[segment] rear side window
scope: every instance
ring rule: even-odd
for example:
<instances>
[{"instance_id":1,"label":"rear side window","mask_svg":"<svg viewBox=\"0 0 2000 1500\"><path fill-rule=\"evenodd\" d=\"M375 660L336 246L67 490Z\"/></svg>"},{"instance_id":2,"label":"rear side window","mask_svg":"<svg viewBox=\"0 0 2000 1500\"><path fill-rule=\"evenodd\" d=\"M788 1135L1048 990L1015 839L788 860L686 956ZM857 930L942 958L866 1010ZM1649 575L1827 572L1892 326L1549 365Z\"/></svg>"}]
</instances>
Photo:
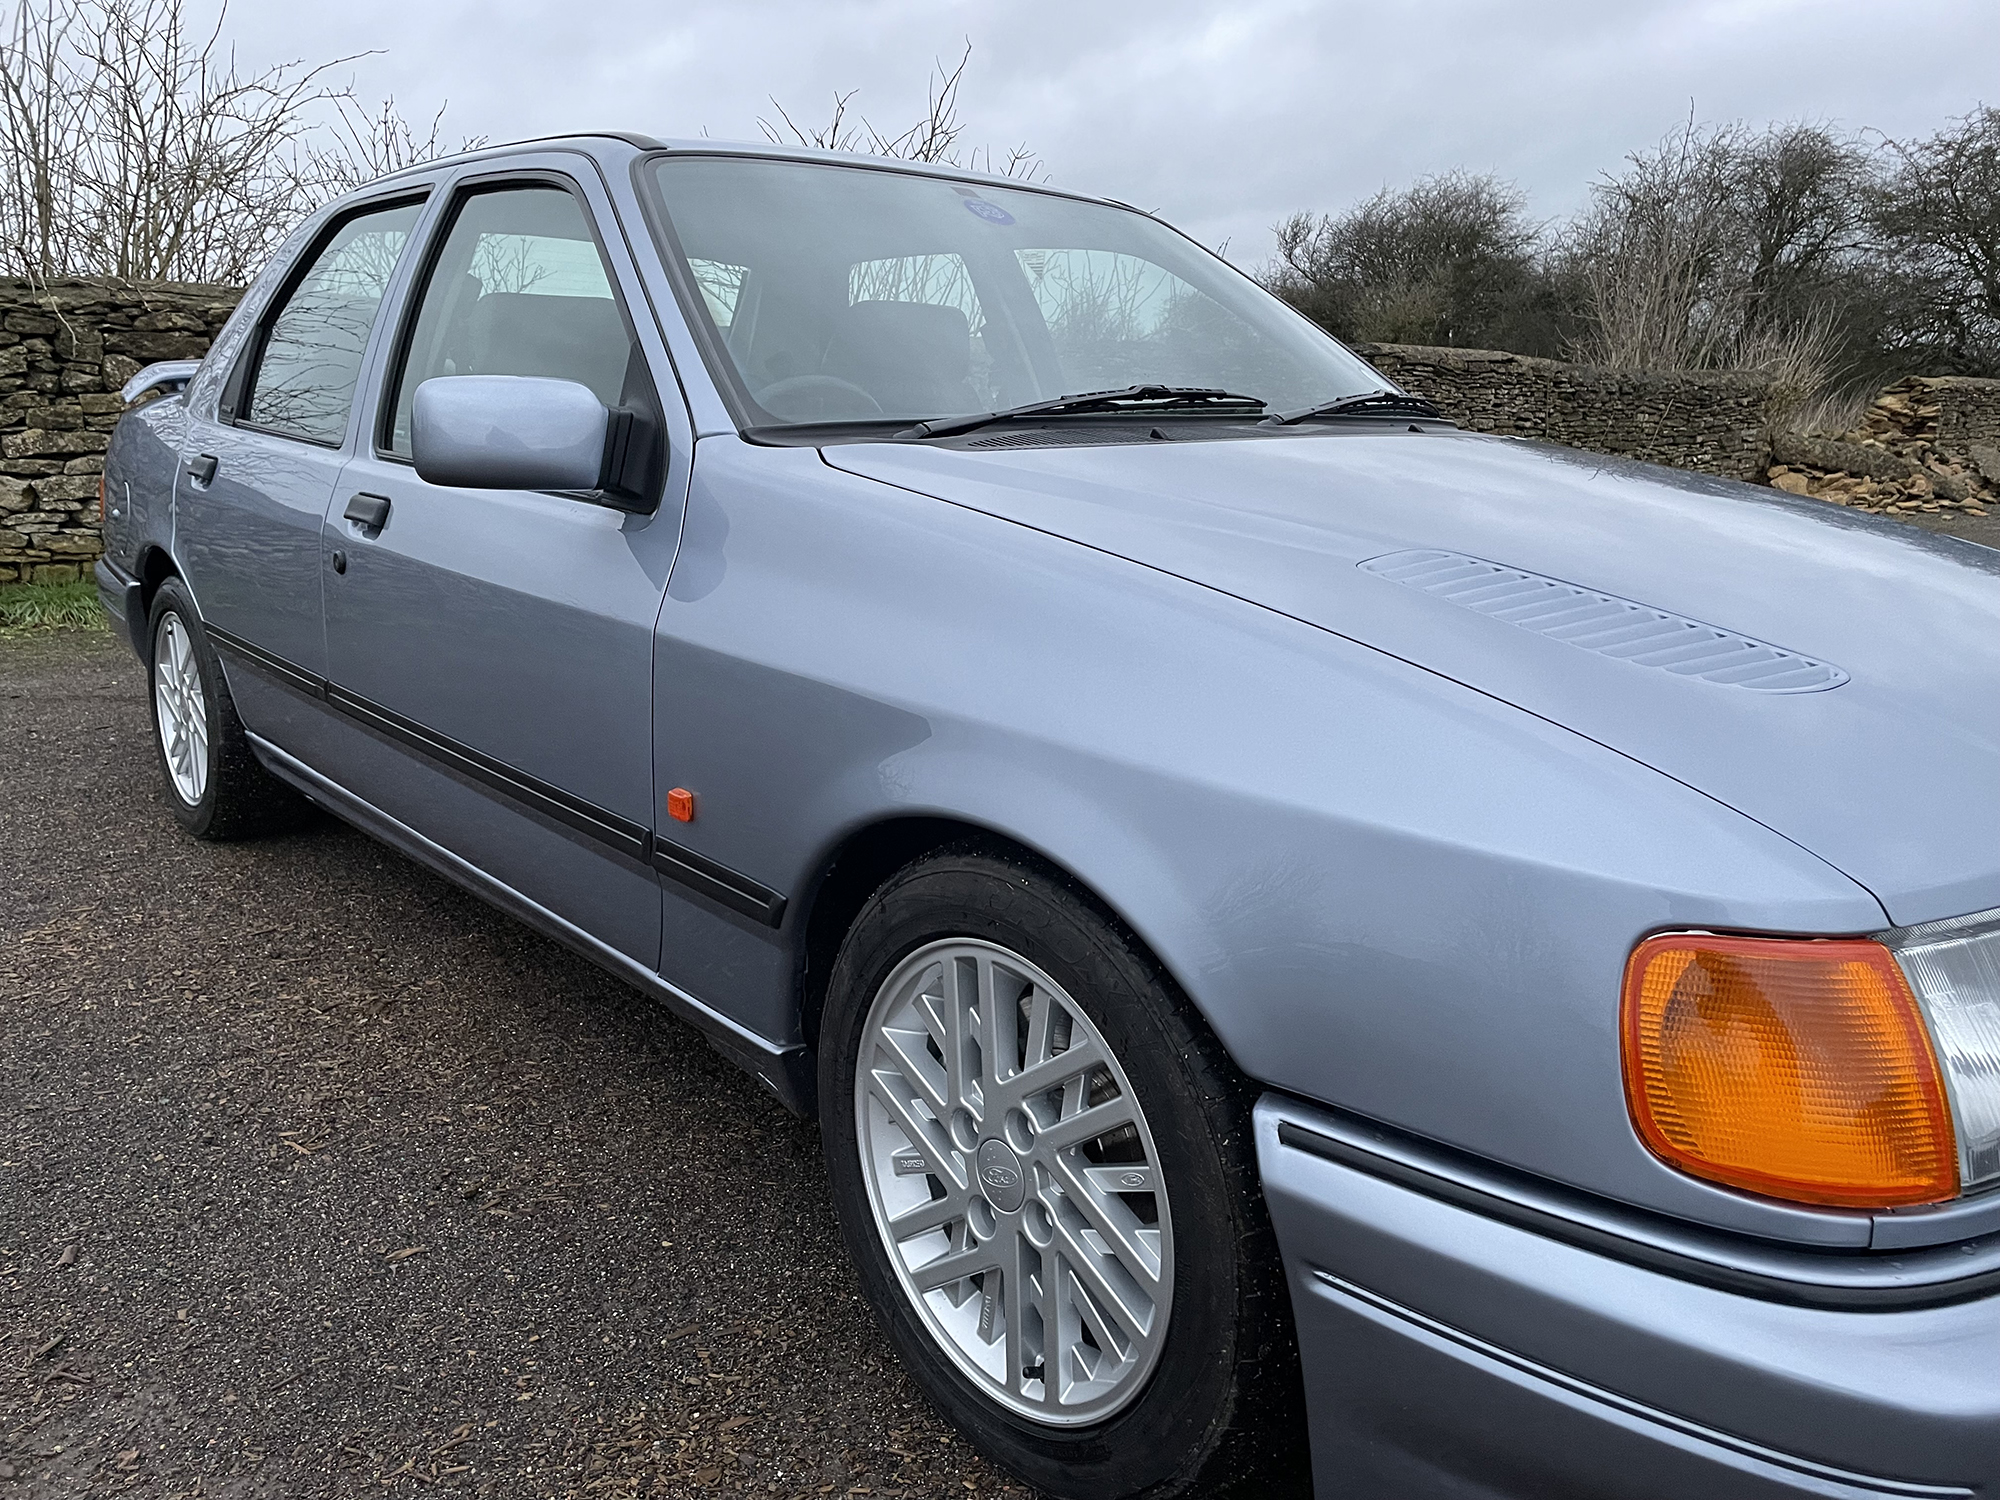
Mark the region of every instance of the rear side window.
<instances>
[{"instance_id":1,"label":"rear side window","mask_svg":"<svg viewBox=\"0 0 2000 1500\"><path fill-rule=\"evenodd\" d=\"M411 201L346 219L327 239L269 321L241 418L255 426L320 443L339 445L345 434L363 355L390 278L423 205Z\"/></svg>"},{"instance_id":2,"label":"rear side window","mask_svg":"<svg viewBox=\"0 0 2000 1500\"><path fill-rule=\"evenodd\" d=\"M572 380L587 386L607 407L652 406L650 381L612 286L610 274L579 201L563 188L538 184L478 192L462 200L426 281L399 376L384 446L392 454L409 457L411 414L416 390L425 380L471 374L532 376Z\"/></svg>"}]
</instances>

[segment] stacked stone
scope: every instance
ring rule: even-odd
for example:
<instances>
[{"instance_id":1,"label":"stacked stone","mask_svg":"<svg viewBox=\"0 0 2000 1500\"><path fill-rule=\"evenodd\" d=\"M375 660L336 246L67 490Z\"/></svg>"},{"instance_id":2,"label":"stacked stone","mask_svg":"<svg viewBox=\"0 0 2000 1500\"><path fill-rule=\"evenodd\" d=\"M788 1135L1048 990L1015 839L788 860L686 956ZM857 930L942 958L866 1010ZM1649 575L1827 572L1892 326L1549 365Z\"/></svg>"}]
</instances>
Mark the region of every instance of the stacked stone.
<instances>
[{"instance_id":1,"label":"stacked stone","mask_svg":"<svg viewBox=\"0 0 2000 1500\"><path fill-rule=\"evenodd\" d=\"M1400 386L1435 402L1450 418L1475 431L1525 437L1739 479L1761 480L1769 463L1768 422L1769 382L1762 376L1741 373L1659 374L1611 370L1496 351L1360 343L1355 349Z\"/></svg>"},{"instance_id":2,"label":"stacked stone","mask_svg":"<svg viewBox=\"0 0 2000 1500\"><path fill-rule=\"evenodd\" d=\"M1960 512L1978 516L2000 499L2000 381L1953 377L1917 377L1901 381L1885 389L1864 412L1854 430L1833 436L1783 432L1775 436L1768 480L1778 488L1876 514Z\"/></svg>"},{"instance_id":3,"label":"stacked stone","mask_svg":"<svg viewBox=\"0 0 2000 1500\"><path fill-rule=\"evenodd\" d=\"M201 357L233 309L239 288L92 280L36 282L0 279L0 582L65 582L87 577L100 551L98 488L109 434L124 409L118 388L148 362Z\"/></svg>"}]
</instances>

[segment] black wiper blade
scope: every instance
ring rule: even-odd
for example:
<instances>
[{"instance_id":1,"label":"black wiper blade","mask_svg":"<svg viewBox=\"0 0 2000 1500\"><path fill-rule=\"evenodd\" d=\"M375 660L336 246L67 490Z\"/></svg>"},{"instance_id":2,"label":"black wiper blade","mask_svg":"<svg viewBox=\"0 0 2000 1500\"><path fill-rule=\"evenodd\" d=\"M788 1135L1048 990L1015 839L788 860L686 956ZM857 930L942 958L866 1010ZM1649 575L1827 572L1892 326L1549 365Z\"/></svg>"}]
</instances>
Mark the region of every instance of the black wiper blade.
<instances>
[{"instance_id":1,"label":"black wiper blade","mask_svg":"<svg viewBox=\"0 0 2000 1500\"><path fill-rule=\"evenodd\" d=\"M1179 406L1229 406L1263 412L1267 405L1263 399L1219 389L1150 385L1136 385L1120 389L1072 394L1005 409L963 417L926 420L893 435L903 440L958 435L996 422L1042 415L1086 413L1096 411L1148 411Z\"/></svg>"},{"instance_id":2,"label":"black wiper blade","mask_svg":"<svg viewBox=\"0 0 2000 1500\"><path fill-rule=\"evenodd\" d=\"M1264 419L1263 425L1285 426L1315 417L1348 414L1407 414L1441 420L1444 414L1429 400L1405 393L1383 390L1349 396L1289 412L1275 413Z\"/></svg>"}]
</instances>

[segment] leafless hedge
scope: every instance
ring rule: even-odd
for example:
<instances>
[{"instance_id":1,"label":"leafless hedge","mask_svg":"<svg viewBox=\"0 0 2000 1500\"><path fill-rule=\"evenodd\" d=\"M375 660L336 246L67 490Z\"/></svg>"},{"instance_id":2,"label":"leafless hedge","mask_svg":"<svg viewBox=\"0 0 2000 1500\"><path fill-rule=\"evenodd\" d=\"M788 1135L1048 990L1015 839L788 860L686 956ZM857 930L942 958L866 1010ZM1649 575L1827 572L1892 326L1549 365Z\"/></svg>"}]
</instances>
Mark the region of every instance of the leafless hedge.
<instances>
[{"instance_id":1,"label":"leafless hedge","mask_svg":"<svg viewBox=\"0 0 2000 1500\"><path fill-rule=\"evenodd\" d=\"M1918 142L1851 136L1818 122L1712 127L1689 123L1594 183L1587 208L1566 224L1534 223L1519 192L1496 180L1453 172L1379 195L1341 215L1296 215L1278 227L1279 253L1266 274L1272 287L1343 337L1485 347L1580 359L1613 370L1753 369L1770 375L1800 411L1911 372L2000 375L2000 111L1982 107Z\"/></svg>"}]
</instances>

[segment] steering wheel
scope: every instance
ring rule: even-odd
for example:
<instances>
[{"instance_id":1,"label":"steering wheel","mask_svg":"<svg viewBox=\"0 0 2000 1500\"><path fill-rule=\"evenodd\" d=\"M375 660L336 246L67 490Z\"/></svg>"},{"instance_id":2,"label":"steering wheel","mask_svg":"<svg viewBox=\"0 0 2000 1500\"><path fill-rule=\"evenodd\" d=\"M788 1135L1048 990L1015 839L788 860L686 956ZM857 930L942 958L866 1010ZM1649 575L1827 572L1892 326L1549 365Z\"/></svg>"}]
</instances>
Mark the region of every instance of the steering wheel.
<instances>
[{"instance_id":1,"label":"steering wheel","mask_svg":"<svg viewBox=\"0 0 2000 1500\"><path fill-rule=\"evenodd\" d=\"M884 409L864 388L847 380L823 374L805 374L782 379L755 393L755 399L774 415L794 421L831 420L879 415Z\"/></svg>"}]
</instances>

